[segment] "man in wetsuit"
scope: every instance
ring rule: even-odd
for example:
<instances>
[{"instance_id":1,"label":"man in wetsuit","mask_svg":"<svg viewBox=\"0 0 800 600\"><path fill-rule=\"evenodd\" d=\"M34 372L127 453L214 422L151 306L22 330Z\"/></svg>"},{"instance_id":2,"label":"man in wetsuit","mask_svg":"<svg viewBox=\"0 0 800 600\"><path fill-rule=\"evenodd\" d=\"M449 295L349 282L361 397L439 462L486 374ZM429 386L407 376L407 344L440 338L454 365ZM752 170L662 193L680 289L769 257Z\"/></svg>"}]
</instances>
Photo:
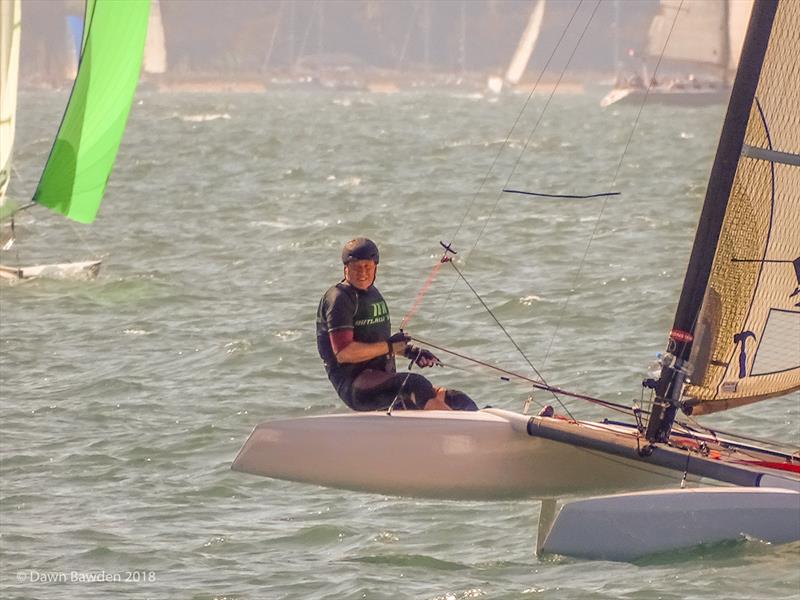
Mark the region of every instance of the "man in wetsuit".
<instances>
[{"instance_id":1,"label":"man in wetsuit","mask_svg":"<svg viewBox=\"0 0 800 600\"><path fill-rule=\"evenodd\" d=\"M416 373L396 373L395 355L403 355L413 360L418 367L430 367L439 364L439 360L429 351L408 345L410 338L402 332L392 335L389 313L385 300L374 285L380 254L375 243L366 238L357 238L347 243L343 249L344 279L326 292L320 302L316 319L317 346L329 378L341 399L353 410L364 411L387 409L397 397L396 408L454 410L477 410L477 406L467 395L457 391L433 387L425 377Z\"/></svg>"}]
</instances>

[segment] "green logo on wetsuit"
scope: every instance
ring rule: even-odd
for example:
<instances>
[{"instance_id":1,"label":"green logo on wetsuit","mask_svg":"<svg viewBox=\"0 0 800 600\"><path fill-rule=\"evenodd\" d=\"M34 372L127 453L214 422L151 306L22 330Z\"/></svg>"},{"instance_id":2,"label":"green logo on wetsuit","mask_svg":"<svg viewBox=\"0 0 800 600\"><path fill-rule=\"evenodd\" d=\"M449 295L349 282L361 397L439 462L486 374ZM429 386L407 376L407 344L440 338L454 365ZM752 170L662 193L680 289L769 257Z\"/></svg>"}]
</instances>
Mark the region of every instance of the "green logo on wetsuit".
<instances>
[{"instance_id":1,"label":"green logo on wetsuit","mask_svg":"<svg viewBox=\"0 0 800 600\"><path fill-rule=\"evenodd\" d=\"M358 327L360 326L371 325L385 322L388 318L389 312L385 301L380 301L370 305L369 310L370 318L359 319L354 322L354 325Z\"/></svg>"},{"instance_id":2,"label":"green logo on wetsuit","mask_svg":"<svg viewBox=\"0 0 800 600\"><path fill-rule=\"evenodd\" d=\"M382 316L388 315L388 308L385 302L381 301L382 302L375 303L371 305L372 311L372 317L375 318Z\"/></svg>"}]
</instances>

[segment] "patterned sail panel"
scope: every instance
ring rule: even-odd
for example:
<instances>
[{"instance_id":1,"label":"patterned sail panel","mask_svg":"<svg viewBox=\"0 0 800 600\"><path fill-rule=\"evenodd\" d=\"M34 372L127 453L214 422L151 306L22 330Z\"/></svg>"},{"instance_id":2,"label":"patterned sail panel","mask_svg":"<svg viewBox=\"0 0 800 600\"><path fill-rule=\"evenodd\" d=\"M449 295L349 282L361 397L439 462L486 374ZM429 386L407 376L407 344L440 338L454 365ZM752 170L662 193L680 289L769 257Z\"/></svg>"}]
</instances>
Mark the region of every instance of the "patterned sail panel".
<instances>
[{"instance_id":1,"label":"patterned sail panel","mask_svg":"<svg viewBox=\"0 0 800 600\"><path fill-rule=\"evenodd\" d=\"M748 123L708 283L695 329L690 361L693 371L684 393L697 414L719 411L800 389L800 60L800 2L782 1L778 6Z\"/></svg>"}]
</instances>

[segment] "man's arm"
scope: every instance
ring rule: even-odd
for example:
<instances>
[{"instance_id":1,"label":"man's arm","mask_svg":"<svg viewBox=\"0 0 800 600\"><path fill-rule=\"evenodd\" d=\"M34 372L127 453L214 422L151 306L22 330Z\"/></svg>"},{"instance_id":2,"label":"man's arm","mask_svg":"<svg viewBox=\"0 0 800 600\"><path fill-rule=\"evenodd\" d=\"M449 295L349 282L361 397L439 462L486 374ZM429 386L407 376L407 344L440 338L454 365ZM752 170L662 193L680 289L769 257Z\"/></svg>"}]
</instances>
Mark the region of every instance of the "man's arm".
<instances>
[{"instance_id":1,"label":"man's arm","mask_svg":"<svg viewBox=\"0 0 800 600\"><path fill-rule=\"evenodd\" d=\"M356 363L363 362L391 353L402 353L406 346L406 342L402 341L391 344L387 341L383 341L371 343L360 342L353 340L353 329L340 329L329 332L330 341L337 360L340 364L347 363Z\"/></svg>"}]
</instances>

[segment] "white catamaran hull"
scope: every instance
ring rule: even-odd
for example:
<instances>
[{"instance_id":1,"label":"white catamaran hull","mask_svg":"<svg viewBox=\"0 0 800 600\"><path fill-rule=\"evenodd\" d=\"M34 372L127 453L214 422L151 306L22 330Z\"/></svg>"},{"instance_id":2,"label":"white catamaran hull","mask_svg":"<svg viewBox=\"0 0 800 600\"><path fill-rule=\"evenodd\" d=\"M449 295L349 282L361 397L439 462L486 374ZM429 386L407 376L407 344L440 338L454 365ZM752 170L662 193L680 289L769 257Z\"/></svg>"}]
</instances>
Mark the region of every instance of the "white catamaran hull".
<instances>
[{"instance_id":1,"label":"white catamaran hull","mask_svg":"<svg viewBox=\"0 0 800 600\"><path fill-rule=\"evenodd\" d=\"M492 500L531 497L541 498L654 488L678 483L681 475L669 469L529 435L527 429L529 416L497 409L486 409L475 413L440 411L397 411L390 415L383 413L355 413L298 418L262 423L255 428L232 464L233 470L270 477L345 489L391 495L448 499Z\"/></svg>"},{"instance_id":2,"label":"white catamaran hull","mask_svg":"<svg viewBox=\"0 0 800 600\"><path fill-rule=\"evenodd\" d=\"M102 261L100 260L40 265L24 267L11 267L0 264L0 278L12 280L39 278L59 279L80 278L93 278L98 274Z\"/></svg>"},{"instance_id":3,"label":"white catamaran hull","mask_svg":"<svg viewBox=\"0 0 800 600\"><path fill-rule=\"evenodd\" d=\"M734 488L677 489L660 491L648 491L577 500L564 505L549 531L537 548L538 553L560 554L582 558L627 561L654 554L706 544L745 539L752 539L775 544L791 542L800 539L800 492L779 488Z\"/></svg>"}]
</instances>

